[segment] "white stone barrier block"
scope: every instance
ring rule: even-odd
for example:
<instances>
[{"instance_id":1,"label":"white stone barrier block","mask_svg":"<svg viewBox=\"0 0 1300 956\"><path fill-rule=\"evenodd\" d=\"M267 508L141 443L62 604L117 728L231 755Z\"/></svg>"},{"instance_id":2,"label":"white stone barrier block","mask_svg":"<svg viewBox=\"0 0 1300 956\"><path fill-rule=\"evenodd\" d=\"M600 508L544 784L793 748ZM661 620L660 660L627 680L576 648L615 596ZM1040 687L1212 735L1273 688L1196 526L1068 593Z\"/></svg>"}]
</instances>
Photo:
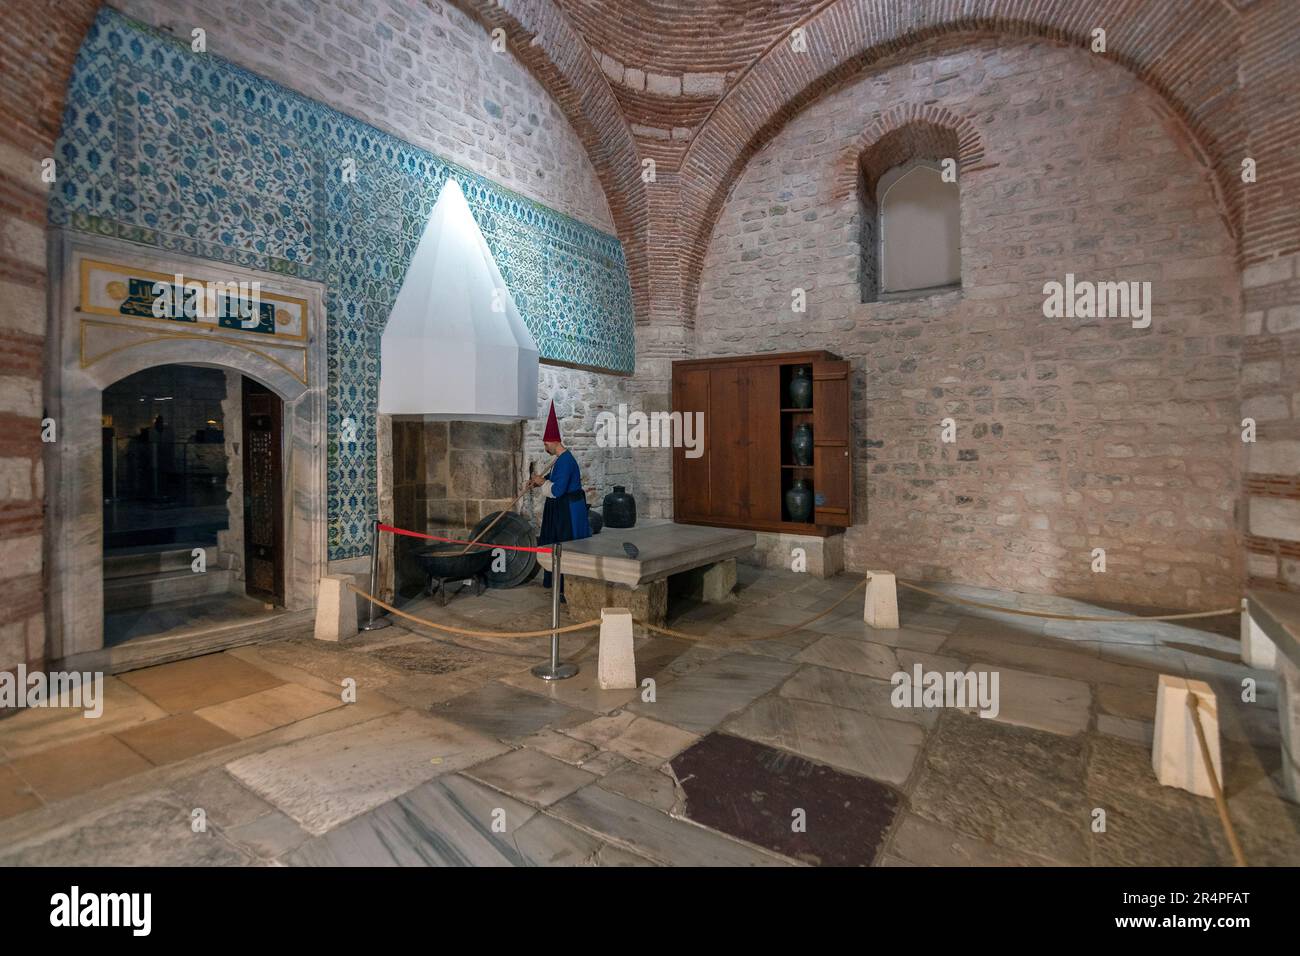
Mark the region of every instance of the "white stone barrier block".
<instances>
[{"instance_id":1,"label":"white stone barrier block","mask_svg":"<svg viewBox=\"0 0 1300 956\"><path fill-rule=\"evenodd\" d=\"M625 608L603 608L601 612L598 658L598 684L602 690L621 689L631 689L637 687L633 640L633 619L630 610Z\"/></svg>"},{"instance_id":2,"label":"white stone barrier block","mask_svg":"<svg viewBox=\"0 0 1300 956\"><path fill-rule=\"evenodd\" d=\"M1256 623L1247 611L1243 611L1241 618L1241 656L1243 663L1250 667L1271 671L1277 668L1276 646Z\"/></svg>"},{"instance_id":3,"label":"white stone barrier block","mask_svg":"<svg viewBox=\"0 0 1300 956\"><path fill-rule=\"evenodd\" d=\"M1204 731L1215 773L1221 785L1223 781L1216 696L1206 682L1163 674L1159 678L1153 745L1152 763L1159 783L1187 790L1200 796L1213 797L1213 792L1188 704L1188 694L1196 694L1201 725Z\"/></svg>"},{"instance_id":4,"label":"white stone barrier block","mask_svg":"<svg viewBox=\"0 0 1300 956\"><path fill-rule=\"evenodd\" d=\"M896 580L894 573L879 571L868 571L864 611L864 620L869 626L882 629L899 629Z\"/></svg>"},{"instance_id":5,"label":"white stone barrier block","mask_svg":"<svg viewBox=\"0 0 1300 956\"><path fill-rule=\"evenodd\" d=\"M314 637L319 640L335 642L343 641L358 635L357 600L348 586L352 579L348 574L328 574L321 578L318 589Z\"/></svg>"}]
</instances>

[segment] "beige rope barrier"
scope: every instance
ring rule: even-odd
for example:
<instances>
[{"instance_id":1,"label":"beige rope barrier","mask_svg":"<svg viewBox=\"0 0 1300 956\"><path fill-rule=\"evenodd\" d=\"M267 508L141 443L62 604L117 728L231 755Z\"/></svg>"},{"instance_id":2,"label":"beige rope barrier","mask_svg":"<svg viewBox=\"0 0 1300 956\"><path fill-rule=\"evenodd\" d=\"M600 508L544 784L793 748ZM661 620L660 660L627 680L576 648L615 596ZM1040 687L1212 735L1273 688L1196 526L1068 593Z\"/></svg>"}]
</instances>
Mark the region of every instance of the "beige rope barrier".
<instances>
[{"instance_id":1,"label":"beige rope barrier","mask_svg":"<svg viewBox=\"0 0 1300 956\"><path fill-rule=\"evenodd\" d=\"M1187 695L1187 704L1193 719L1193 724L1208 775L1217 810L1237 866L1244 867L1248 865L1230 818L1226 801L1211 759L1211 754L1199 714L1199 702L1195 692L1189 691Z\"/></svg>"},{"instance_id":2,"label":"beige rope barrier","mask_svg":"<svg viewBox=\"0 0 1300 956\"><path fill-rule=\"evenodd\" d=\"M554 632L550 628L516 632L467 629L439 623L407 613L373 596L349 582L347 587L375 605L400 618L438 630L463 636L493 638L526 638L548 636ZM728 635L726 639L731 641L770 640L801 629L829 614L867 583L865 579L825 609L807 620L768 635L752 636ZM648 630L674 637L690 640L718 640L716 636L698 635L650 624L643 624ZM566 626L553 630L557 634L570 633L600 626L599 618Z\"/></svg>"},{"instance_id":3,"label":"beige rope barrier","mask_svg":"<svg viewBox=\"0 0 1300 956\"><path fill-rule=\"evenodd\" d=\"M935 597L946 602L990 610L1007 614L1070 621L1122 623L1132 621L1162 621L1185 620L1237 614L1241 612L1241 607L1236 607L1211 611L1182 613L1166 615L1134 616L1072 615L1010 608L966 599L934 591L902 580L897 580L899 586Z\"/></svg>"},{"instance_id":4,"label":"beige rope barrier","mask_svg":"<svg viewBox=\"0 0 1300 956\"><path fill-rule=\"evenodd\" d=\"M495 631L460 628L451 625L441 624L404 612L348 582L347 587L367 600L400 618L438 630L469 637L500 638L528 638L549 636L553 633L559 634L568 633L599 627L600 619L594 619L554 629L549 628L527 631Z\"/></svg>"},{"instance_id":5,"label":"beige rope barrier","mask_svg":"<svg viewBox=\"0 0 1300 956\"><path fill-rule=\"evenodd\" d=\"M771 640L802 629L820 619L828 614L867 584L868 579L864 578L860 583L856 585L824 610L803 622L766 635L754 636L728 635L727 639L736 641ZM669 636L690 640L710 639L705 636L692 634L647 623L643 625L649 630Z\"/></svg>"}]
</instances>

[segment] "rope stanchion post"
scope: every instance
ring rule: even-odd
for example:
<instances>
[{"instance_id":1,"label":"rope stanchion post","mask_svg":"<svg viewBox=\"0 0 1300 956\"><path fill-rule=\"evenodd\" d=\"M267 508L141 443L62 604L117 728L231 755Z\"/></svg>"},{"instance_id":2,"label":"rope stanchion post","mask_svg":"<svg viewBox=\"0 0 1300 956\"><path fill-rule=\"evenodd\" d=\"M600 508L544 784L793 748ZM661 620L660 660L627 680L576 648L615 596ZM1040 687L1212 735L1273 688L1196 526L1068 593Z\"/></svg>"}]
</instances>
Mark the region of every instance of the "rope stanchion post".
<instances>
[{"instance_id":1,"label":"rope stanchion post","mask_svg":"<svg viewBox=\"0 0 1300 956\"><path fill-rule=\"evenodd\" d=\"M375 519L372 538L370 580L369 593L374 596L377 592L378 559L380 539L380 521ZM362 625L361 630L369 632L389 627L392 622L387 617L381 618L376 618L376 602L372 598L369 602L368 620Z\"/></svg>"},{"instance_id":2,"label":"rope stanchion post","mask_svg":"<svg viewBox=\"0 0 1300 956\"><path fill-rule=\"evenodd\" d=\"M552 556L552 617L551 648L549 661L535 666L531 671L534 676L547 681L568 679L579 673L579 666L569 662L563 663L559 662L559 611L561 591L561 578L560 573L562 546L558 541L550 545Z\"/></svg>"}]
</instances>

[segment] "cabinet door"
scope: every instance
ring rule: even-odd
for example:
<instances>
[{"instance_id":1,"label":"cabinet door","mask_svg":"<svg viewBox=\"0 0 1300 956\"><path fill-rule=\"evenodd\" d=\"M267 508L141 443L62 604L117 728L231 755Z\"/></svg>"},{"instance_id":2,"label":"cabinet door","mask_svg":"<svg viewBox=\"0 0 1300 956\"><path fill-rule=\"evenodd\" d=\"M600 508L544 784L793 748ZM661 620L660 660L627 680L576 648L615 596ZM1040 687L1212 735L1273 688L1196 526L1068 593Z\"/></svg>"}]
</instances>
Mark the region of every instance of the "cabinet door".
<instances>
[{"instance_id":1,"label":"cabinet door","mask_svg":"<svg viewBox=\"0 0 1300 956\"><path fill-rule=\"evenodd\" d=\"M781 520L781 466L780 365L752 365L747 368L747 415L743 426L746 433L748 466L746 496L743 508L743 516L751 521L774 522Z\"/></svg>"},{"instance_id":2,"label":"cabinet door","mask_svg":"<svg viewBox=\"0 0 1300 956\"><path fill-rule=\"evenodd\" d=\"M749 466L748 461L748 378L743 368L737 366L710 369L708 395L709 415L705 424L705 433L710 461L709 484L710 517L734 521L744 518L742 503L748 499Z\"/></svg>"},{"instance_id":3,"label":"cabinet door","mask_svg":"<svg viewBox=\"0 0 1300 956\"><path fill-rule=\"evenodd\" d=\"M844 527L850 526L852 515L852 476L850 363L846 361L820 361L813 363L814 523L825 526Z\"/></svg>"},{"instance_id":4,"label":"cabinet door","mask_svg":"<svg viewBox=\"0 0 1300 956\"><path fill-rule=\"evenodd\" d=\"M673 449L674 515L684 519L699 519L708 517L711 507L709 483L710 458L709 453L709 429L712 417L709 405L709 371L702 369L674 370L672 410L681 412L684 416L698 412L703 413L705 426L701 444L702 454L695 458L687 457L685 448L677 447Z\"/></svg>"}]
</instances>

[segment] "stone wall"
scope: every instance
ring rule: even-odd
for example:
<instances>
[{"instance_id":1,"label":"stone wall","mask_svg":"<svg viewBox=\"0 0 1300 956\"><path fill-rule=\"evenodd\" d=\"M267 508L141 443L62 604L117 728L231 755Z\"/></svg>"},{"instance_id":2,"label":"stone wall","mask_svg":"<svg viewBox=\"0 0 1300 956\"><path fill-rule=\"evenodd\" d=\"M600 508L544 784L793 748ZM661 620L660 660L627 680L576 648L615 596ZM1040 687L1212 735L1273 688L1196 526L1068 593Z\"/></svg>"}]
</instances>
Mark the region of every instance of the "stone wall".
<instances>
[{"instance_id":1,"label":"stone wall","mask_svg":"<svg viewBox=\"0 0 1300 956\"><path fill-rule=\"evenodd\" d=\"M613 230L609 207L584 147L547 91L510 53L493 53L485 30L452 6L415 0L288 0L269 5L237 0L124 0L113 4L128 15L188 37L193 27L203 26L211 52L458 163L520 193L608 232ZM42 604L44 483L40 437L42 354L47 308L45 235L47 183L41 181L41 161L54 155L72 61L100 4L97 0L38 0L7 12L5 55L24 67L3 73L0 134L0 315L0 433L7 436L0 445L0 593L10 614L0 632L0 668L43 661L47 645ZM589 374L554 369L554 380L577 383ZM615 376L596 376L609 389L623 381Z\"/></svg>"},{"instance_id":2,"label":"stone wall","mask_svg":"<svg viewBox=\"0 0 1300 956\"><path fill-rule=\"evenodd\" d=\"M847 82L800 113L749 162L720 215L705 264L698 302L696 356L826 347L853 361L856 521L845 542L849 568L887 567L900 575L1175 607L1224 606L1238 595L1238 375L1241 316L1234 251L1207 173L1152 91L1126 72L1086 51L1042 42L1002 40L932 43L913 58ZM985 153L977 168L962 168L962 291L897 302L861 303L859 197L836 189L844 158L879 113L909 105L961 117L977 130ZM1044 319L1043 282L1079 279L1152 282L1152 327L1135 330L1127 319ZM940 443L940 420L957 421L957 443ZM792 313L792 290L807 289L807 313ZM1106 573L1092 572L1094 548L1106 549Z\"/></svg>"},{"instance_id":3,"label":"stone wall","mask_svg":"<svg viewBox=\"0 0 1300 956\"><path fill-rule=\"evenodd\" d=\"M500 184L608 232L614 231L608 205L584 148L551 97L509 52L495 53L485 30L451 4L401 0L275 0L116 0L112 5L127 15L187 39L195 27L206 29L207 51L490 178Z\"/></svg>"},{"instance_id":4,"label":"stone wall","mask_svg":"<svg viewBox=\"0 0 1300 956\"><path fill-rule=\"evenodd\" d=\"M1243 277L1245 334L1242 351L1242 416L1256 422L1256 440L1246 445L1245 471L1247 576L1250 585L1300 591L1300 255L1280 258L1246 268Z\"/></svg>"},{"instance_id":5,"label":"stone wall","mask_svg":"<svg viewBox=\"0 0 1300 956\"><path fill-rule=\"evenodd\" d=\"M0 70L0 422L0 603L6 610L0 629L0 670L24 662L39 667L47 657L44 613L43 504L45 485L41 436L43 352L47 319L46 202L49 185L41 178L42 162L51 156L60 125L69 66L98 6L94 0L73 0L67 3L9 4L5 10L4 70Z\"/></svg>"},{"instance_id":6,"label":"stone wall","mask_svg":"<svg viewBox=\"0 0 1300 956\"><path fill-rule=\"evenodd\" d=\"M468 532L483 516L508 507L522 484L521 425L429 420L413 416L392 417L393 490L393 516L396 527L463 540ZM401 536L396 542L398 589L422 578L410 555L412 551L430 542Z\"/></svg>"}]
</instances>

